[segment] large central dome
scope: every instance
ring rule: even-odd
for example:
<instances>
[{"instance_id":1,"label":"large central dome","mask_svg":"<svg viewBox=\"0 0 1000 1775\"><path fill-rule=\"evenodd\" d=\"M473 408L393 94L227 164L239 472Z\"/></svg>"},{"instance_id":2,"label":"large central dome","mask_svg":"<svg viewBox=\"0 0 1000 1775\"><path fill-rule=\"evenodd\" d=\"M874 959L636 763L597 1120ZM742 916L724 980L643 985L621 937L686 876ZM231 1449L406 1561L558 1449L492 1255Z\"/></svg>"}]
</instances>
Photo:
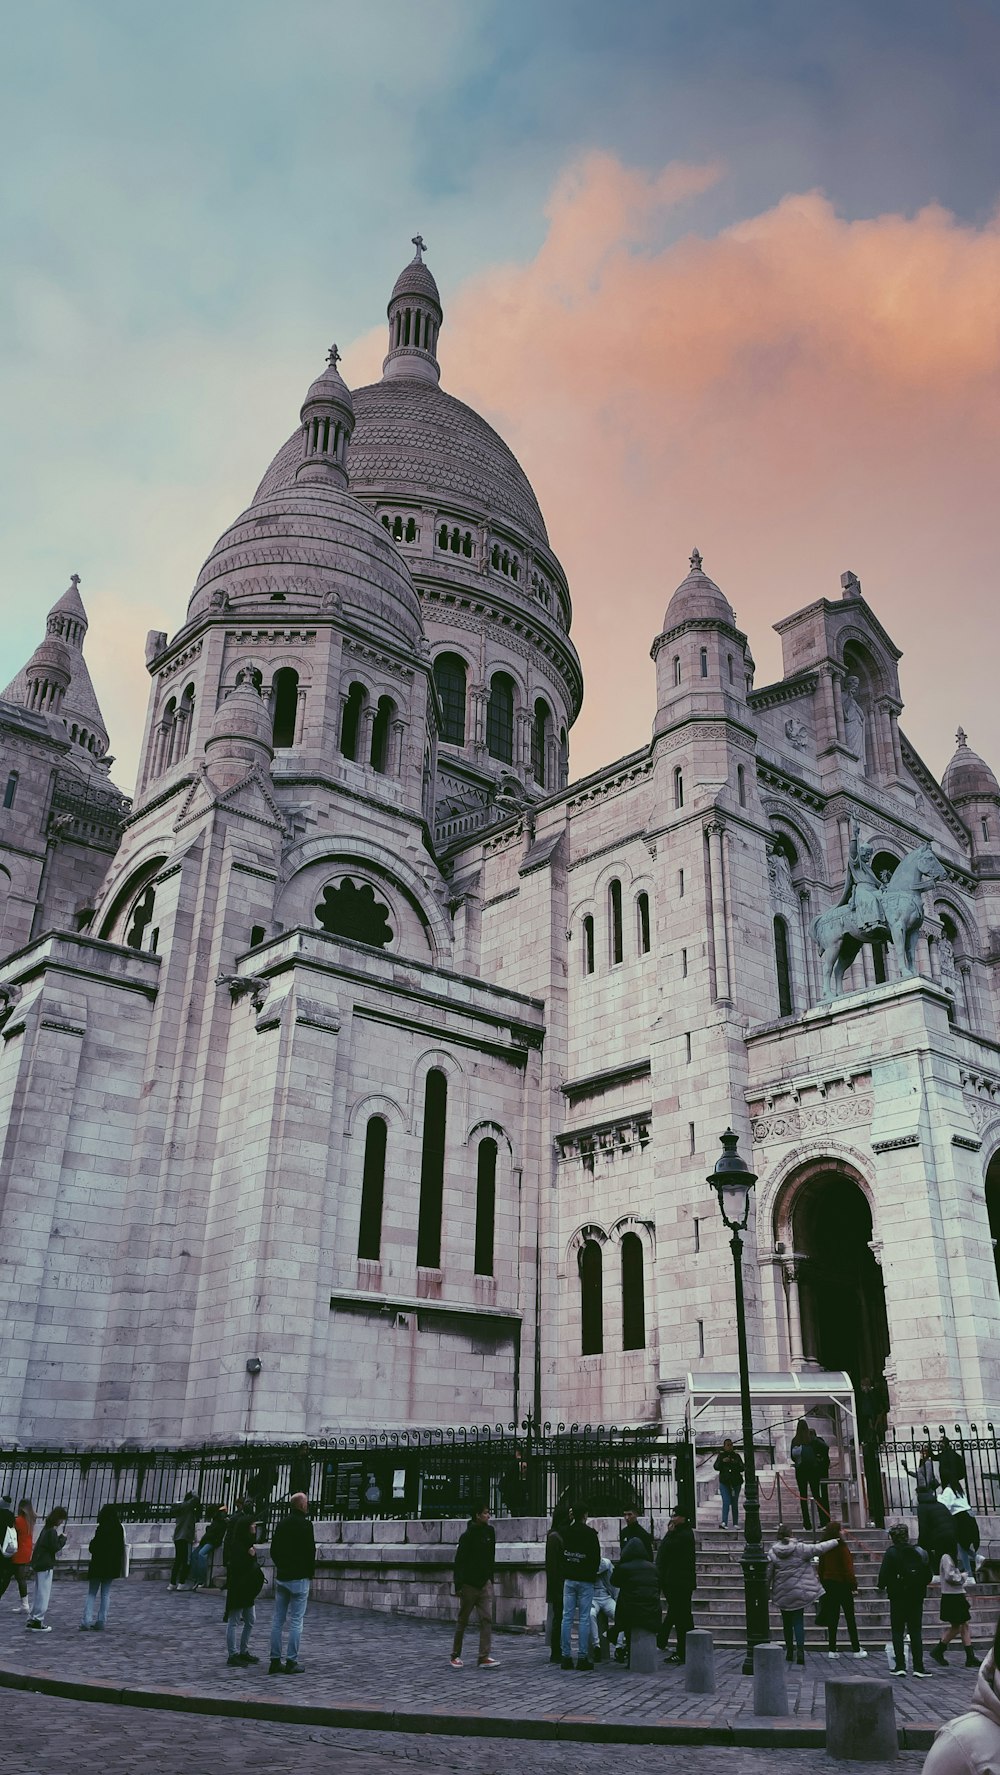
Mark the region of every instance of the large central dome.
<instances>
[{"instance_id":1,"label":"large central dome","mask_svg":"<svg viewBox=\"0 0 1000 1775\"><path fill-rule=\"evenodd\" d=\"M512 451L490 425L471 408L428 381L400 377L353 390L356 425L350 449L350 485L354 495L421 500L433 505L449 499L473 512L509 520L530 542L549 547L545 524L531 485ZM292 484L301 453L301 439L298 430L275 456L252 503Z\"/></svg>"}]
</instances>

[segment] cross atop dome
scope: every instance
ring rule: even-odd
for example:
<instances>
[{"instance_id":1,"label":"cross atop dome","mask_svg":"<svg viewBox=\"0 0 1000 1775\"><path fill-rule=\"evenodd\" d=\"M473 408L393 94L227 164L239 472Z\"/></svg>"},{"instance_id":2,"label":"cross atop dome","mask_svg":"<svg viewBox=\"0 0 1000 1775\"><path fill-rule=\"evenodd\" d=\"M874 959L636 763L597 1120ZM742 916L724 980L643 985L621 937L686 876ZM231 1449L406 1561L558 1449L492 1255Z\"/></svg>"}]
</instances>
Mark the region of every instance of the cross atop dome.
<instances>
[{"instance_id":1,"label":"cross atop dome","mask_svg":"<svg viewBox=\"0 0 1000 1775\"><path fill-rule=\"evenodd\" d=\"M694 548L689 558L689 562L692 572L701 572L703 569L703 557L698 549Z\"/></svg>"},{"instance_id":2,"label":"cross atop dome","mask_svg":"<svg viewBox=\"0 0 1000 1775\"><path fill-rule=\"evenodd\" d=\"M967 735L963 727L960 726L957 730L955 736L957 745L960 749L967 747Z\"/></svg>"},{"instance_id":3,"label":"cross atop dome","mask_svg":"<svg viewBox=\"0 0 1000 1775\"><path fill-rule=\"evenodd\" d=\"M341 360L341 355L335 342L331 346L327 354L327 364L332 368L336 368L336 366Z\"/></svg>"},{"instance_id":4,"label":"cross atop dome","mask_svg":"<svg viewBox=\"0 0 1000 1775\"><path fill-rule=\"evenodd\" d=\"M411 238L416 250L414 257L414 261L418 263L422 263L422 254L427 250L426 245L421 235L419 233Z\"/></svg>"}]
</instances>

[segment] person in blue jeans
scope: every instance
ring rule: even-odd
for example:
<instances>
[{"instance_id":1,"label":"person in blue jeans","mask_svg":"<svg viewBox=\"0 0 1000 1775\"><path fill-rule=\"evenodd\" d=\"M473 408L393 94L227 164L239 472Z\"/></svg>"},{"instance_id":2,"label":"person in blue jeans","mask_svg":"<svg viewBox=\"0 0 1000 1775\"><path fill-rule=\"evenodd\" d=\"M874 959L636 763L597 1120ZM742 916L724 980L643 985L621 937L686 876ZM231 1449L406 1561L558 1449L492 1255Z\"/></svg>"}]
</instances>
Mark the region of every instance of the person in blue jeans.
<instances>
[{"instance_id":1,"label":"person in blue jeans","mask_svg":"<svg viewBox=\"0 0 1000 1775\"><path fill-rule=\"evenodd\" d=\"M601 1563L601 1549L598 1535L588 1524L588 1512L584 1506L578 1505L573 1508L573 1521L563 1534L563 1612L561 1634L561 1669L573 1670L572 1647L572 1631L574 1615L578 1615L578 1659L576 1667L578 1671L593 1671L594 1664L590 1656L592 1610L595 1584Z\"/></svg>"},{"instance_id":2,"label":"person in blue jeans","mask_svg":"<svg viewBox=\"0 0 1000 1775\"><path fill-rule=\"evenodd\" d=\"M744 1475L744 1466L742 1458L736 1450L731 1438L726 1437L722 1450L713 1465L719 1475L719 1489L721 1501L721 1526L726 1528L731 1511L734 1528L738 1526L738 1503Z\"/></svg>"},{"instance_id":3,"label":"person in blue jeans","mask_svg":"<svg viewBox=\"0 0 1000 1775\"><path fill-rule=\"evenodd\" d=\"M112 1584L124 1574L125 1544L124 1531L115 1506L109 1503L103 1506L98 1515L95 1533L89 1544L88 1592L85 1600L80 1629L102 1631L106 1629ZM95 1602L97 1607L95 1620Z\"/></svg>"},{"instance_id":4,"label":"person in blue jeans","mask_svg":"<svg viewBox=\"0 0 1000 1775\"><path fill-rule=\"evenodd\" d=\"M308 1516L309 1499L305 1493L299 1492L289 1498L289 1513L278 1523L271 1540L271 1556L275 1569L275 1596L271 1627L269 1674L299 1674L304 1667L297 1661L302 1629L307 1606L311 1581L315 1573L316 1550L313 1526ZM283 1659L282 1642L286 1621L288 1626L287 1644Z\"/></svg>"}]
</instances>

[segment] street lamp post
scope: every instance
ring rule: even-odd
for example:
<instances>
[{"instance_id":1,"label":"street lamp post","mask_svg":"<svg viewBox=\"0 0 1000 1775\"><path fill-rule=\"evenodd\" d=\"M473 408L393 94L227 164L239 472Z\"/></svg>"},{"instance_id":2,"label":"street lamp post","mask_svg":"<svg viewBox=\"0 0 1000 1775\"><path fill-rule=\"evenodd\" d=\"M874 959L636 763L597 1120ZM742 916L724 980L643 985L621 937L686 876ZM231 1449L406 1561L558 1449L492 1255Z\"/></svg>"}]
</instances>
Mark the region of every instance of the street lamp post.
<instances>
[{"instance_id":1,"label":"street lamp post","mask_svg":"<svg viewBox=\"0 0 1000 1775\"><path fill-rule=\"evenodd\" d=\"M720 1138L724 1151L707 1181L715 1189L724 1224L731 1234L730 1241L734 1270L742 1432L745 1463L744 1500L744 1549L740 1560L743 1571L747 1649L742 1673L752 1675L754 1646L769 1642L770 1632L767 1592L767 1563L762 1541L758 1484L756 1475L742 1268L743 1238L748 1223L751 1194L756 1178L737 1152L738 1136L729 1128Z\"/></svg>"}]
</instances>

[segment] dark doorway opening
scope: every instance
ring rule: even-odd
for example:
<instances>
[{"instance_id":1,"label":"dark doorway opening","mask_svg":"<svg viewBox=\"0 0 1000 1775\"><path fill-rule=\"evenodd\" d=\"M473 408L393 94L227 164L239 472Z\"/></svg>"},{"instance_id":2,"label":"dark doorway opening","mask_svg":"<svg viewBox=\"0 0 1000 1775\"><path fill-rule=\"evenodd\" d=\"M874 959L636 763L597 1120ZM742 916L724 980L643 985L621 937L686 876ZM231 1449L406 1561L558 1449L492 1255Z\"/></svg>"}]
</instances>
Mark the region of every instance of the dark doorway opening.
<instances>
[{"instance_id":1,"label":"dark doorway opening","mask_svg":"<svg viewBox=\"0 0 1000 1775\"><path fill-rule=\"evenodd\" d=\"M882 1375L890 1348L882 1273L869 1244L873 1237L871 1213L866 1197L850 1176L834 1170L818 1172L801 1186L792 1210L794 1249L801 1259L800 1300L804 1354L824 1369L848 1372L856 1389L866 1377L876 1382Z\"/></svg>"}]
</instances>

